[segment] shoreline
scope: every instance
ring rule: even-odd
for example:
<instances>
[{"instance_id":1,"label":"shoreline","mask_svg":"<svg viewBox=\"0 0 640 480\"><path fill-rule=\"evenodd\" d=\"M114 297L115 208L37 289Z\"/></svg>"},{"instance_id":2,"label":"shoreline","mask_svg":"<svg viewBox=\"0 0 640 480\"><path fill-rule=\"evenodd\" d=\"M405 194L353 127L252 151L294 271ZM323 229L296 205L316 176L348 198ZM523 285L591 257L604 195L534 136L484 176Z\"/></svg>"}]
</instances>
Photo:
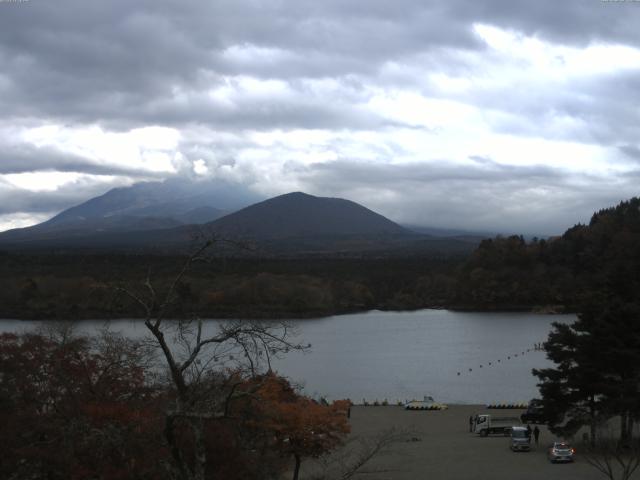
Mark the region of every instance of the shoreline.
<instances>
[{"instance_id":1,"label":"shoreline","mask_svg":"<svg viewBox=\"0 0 640 480\"><path fill-rule=\"evenodd\" d=\"M276 313L268 312L217 311L213 312L199 312L193 315L173 315L172 318L176 320L193 318L197 317L205 319L226 320L234 319L271 321L286 320L316 320L331 317L355 314L363 314L376 311L383 312L409 313L424 310L442 310L465 313L530 313L542 315L569 315L578 313L561 305L544 305L524 306L510 305L500 306L492 305L483 307L466 305L432 305L404 309L380 307L344 309L329 311L310 311L304 312L282 311ZM21 321L90 321L101 320L105 321L129 319L134 320L144 320L145 316L137 314L115 316L100 312L90 316L64 317L59 318L45 315L33 315L25 317L12 315L13 312L0 312L0 321L6 320Z\"/></svg>"}]
</instances>

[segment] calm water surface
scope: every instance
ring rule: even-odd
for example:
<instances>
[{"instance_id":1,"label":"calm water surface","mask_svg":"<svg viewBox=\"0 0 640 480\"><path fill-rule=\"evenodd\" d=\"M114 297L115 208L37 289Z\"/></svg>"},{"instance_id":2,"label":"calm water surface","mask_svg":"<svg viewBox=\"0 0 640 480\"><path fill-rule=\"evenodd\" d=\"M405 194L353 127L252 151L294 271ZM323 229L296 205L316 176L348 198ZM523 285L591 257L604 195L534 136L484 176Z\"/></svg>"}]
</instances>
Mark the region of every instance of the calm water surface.
<instances>
[{"instance_id":1,"label":"calm water surface","mask_svg":"<svg viewBox=\"0 0 640 480\"><path fill-rule=\"evenodd\" d=\"M543 315L524 313L476 313L439 310L422 310L411 312L384 312L376 311L317 319L292 321L297 327L299 343L312 343L311 353L295 352L273 363L279 372L304 385L306 393L331 399L350 398L356 402L388 399L392 401L420 398L429 394L439 401L453 403L525 402L537 395L536 380L531 374L531 369L550 365L543 352L533 350L534 344L545 340L553 322L572 322L575 316ZM110 328L133 337L146 334L143 322L132 320L110 321ZM39 323L1 320L0 331L19 331L33 328ZM105 325L104 321L82 321L80 331L91 332Z\"/></svg>"}]
</instances>

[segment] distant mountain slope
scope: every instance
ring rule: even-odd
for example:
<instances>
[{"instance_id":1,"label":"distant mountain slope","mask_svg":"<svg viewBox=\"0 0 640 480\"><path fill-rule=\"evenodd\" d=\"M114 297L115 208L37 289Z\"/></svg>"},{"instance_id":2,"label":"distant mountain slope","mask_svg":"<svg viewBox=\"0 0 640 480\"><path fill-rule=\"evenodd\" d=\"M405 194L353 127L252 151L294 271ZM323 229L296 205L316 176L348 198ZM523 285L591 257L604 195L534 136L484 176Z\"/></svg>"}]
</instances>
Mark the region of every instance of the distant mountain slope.
<instances>
[{"instance_id":1,"label":"distant mountain slope","mask_svg":"<svg viewBox=\"0 0 640 480\"><path fill-rule=\"evenodd\" d=\"M300 237L347 235L407 235L411 232L388 219L354 202L338 198L317 197L299 192L295 192L276 197L250 206L212 222L208 226L214 231L224 235L269 239Z\"/></svg>"},{"instance_id":2,"label":"distant mountain slope","mask_svg":"<svg viewBox=\"0 0 640 480\"><path fill-rule=\"evenodd\" d=\"M290 193L257 203L208 223L201 221L219 212L212 207L199 207L177 214L179 202L165 202L153 205L151 198L162 198L146 184L136 189L124 189L120 192L110 193L64 212L50 221L35 227L0 233L0 250L42 250L64 252L87 251L115 251L169 253L188 251L199 238L215 235L228 239L247 240L253 247L250 252L224 251L234 255L316 256L333 257L367 255L383 256L456 255L469 253L478 244L468 240L421 235L405 228L355 202L338 198L317 197L299 192ZM148 216L162 213L171 213L175 218Z\"/></svg>"},{"instance_id":3,"label":"distant mountain slope","mask_svg":"<svg viewBox=\"0 0 640 480\"><path fill-rule=\"evenodd\" d=\"M218 215L222 212L233 211L261 200L259 196L238 185L233 185L223 181L207 181L195 182L179 179L170 179L163 182L145 182L122 188L115 188L100 196L64 211L43 224L51 226L72 223L80 223L88 219L105 218L116 216L151 217L166 217L178 220L184 215L188 215L195 210L207 207L214 209L211 213Z\"/></svg>"},{"instance_id":4,"label":"distant mountain slope","mask_svg":"<svg viewBox=\"0 0 640 480\"><path fill-rule=\"evenodd\" d=\"M49 220L34 226L0 233L0 242L15 241L32 241L57 238L88 236L104 232L121 232L164 229L186 224L197 224L206 223L261 199L259 196L238 185L234 185L221 181L211 181L193 182L177 179L172 179L162 182L147 182L135 184L129 187L117 188L64 211Z\"/></svg>"}]
</instances>

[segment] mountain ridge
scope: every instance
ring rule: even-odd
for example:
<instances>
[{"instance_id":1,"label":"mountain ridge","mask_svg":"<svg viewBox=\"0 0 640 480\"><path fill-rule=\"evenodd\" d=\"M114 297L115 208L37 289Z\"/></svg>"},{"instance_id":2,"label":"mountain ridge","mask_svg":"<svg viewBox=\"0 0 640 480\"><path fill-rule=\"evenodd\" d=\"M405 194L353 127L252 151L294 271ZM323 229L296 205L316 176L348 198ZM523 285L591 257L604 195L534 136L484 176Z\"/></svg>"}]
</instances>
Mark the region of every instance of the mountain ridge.
<instances>
[{"instance_id":1,"label":"mountain ridge","mask_svg":"<svg viewBox=\"0 0 640 480\"><path fill-rule=\"evenodd\" d=\"M169 179L162 182L140 182L127 187L117 187L63 211L43 222L36 225L0 232L0 240L27 241L39 238L44 239L72 233L74 237L102 232L149 230L177 227L181 225L206 223L246 206L263 198L246 189L222 181L190 182L177 179Z\"/></svg>"},{"instance_id":2,"label":"mountain ridge","mask_svg":"<svg viewBox=\"0 0 640 480\"><path fill-rule=\"evenodd\" d=\"M172 188L172 184L148 182L132 188L115 189L62 212L51 219L36 226L0 233L0 248L7 250L46 250L71 252L75 250L92 251L127 251L136 253L188 251L196 239L211 236L252 243L258 255L336 255L379 254L386 255L410 255L428 252L468 253L479 241L431 236L414 232L355 202L341 198L316 196L301 192L292 192L254 203L229 213L211 206L194 206L194 199L210 198L205 193L196 191L182 198L178 195L169 201L162 193Z\"/></svg>"}]
</instances>

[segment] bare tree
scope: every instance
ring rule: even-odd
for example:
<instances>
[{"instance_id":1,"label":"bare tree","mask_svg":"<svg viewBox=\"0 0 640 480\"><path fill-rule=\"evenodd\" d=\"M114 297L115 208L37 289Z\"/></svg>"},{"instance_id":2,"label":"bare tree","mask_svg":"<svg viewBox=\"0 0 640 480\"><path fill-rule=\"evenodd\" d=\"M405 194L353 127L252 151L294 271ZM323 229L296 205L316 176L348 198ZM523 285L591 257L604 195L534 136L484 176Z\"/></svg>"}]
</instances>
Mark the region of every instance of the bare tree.
<instances>
[{"instance_id":1,"label":"bare tree","mask_svg":"<svg viewBox=\"0 0 640 480\"><path fill-rule=\"evenodd\" d=\"M604 437L593 446L589 445L584 446L584 457L589 464L610 480L628 480L640 466L640 439L632 439L624 444L611 438Z\"/></svg>"},{"instance_id":2,"label":"bare tree","mask_svg":"<svg viewBox=\"0 0 640 480\"><path fill-rule=\"evenodd\" d=\"M264 322L236 320L205 324L201 318L170 320L165 318L177 298L177 289L195 262L206 260L208 251L222 241L215 239L206 242L189 255L181 269L163 293L157 291L148 275L141 289L136 290L122 286L117 289L135 302L143 309L145 317L144 324L152 336L154 344L160 349L163 362L167 369L175 398L166 413L164 434L172 459L172 464L168 466L172 478L184 480L204 480L209 458L205 443L205 425L208 421L228 416L230 403L239 396L252 393L238 387L244 379L271 368L271 359L291 350L305 350L305 346L290 341L291 327L284 322ZM178 424L187 426L192 438L193 451L188 457L180 446L177 432Z\"/></svg>"}]
</instances>

